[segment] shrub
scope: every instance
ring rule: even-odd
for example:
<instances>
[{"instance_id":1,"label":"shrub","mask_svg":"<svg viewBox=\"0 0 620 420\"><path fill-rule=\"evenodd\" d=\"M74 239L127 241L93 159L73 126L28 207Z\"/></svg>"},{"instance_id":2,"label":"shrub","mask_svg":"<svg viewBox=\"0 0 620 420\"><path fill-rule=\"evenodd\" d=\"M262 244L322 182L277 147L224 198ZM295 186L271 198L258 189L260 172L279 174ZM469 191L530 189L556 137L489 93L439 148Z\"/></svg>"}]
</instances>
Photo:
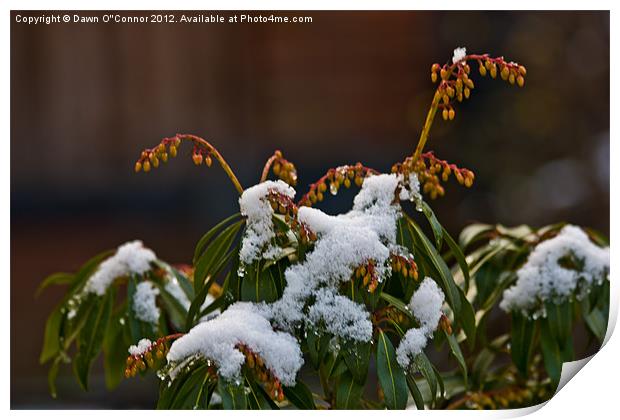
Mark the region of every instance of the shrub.
<instances>
[{"instance_id":1,"label":"shrub","mask_svg":"<svg viewBox=\"0 0 620 420\"><path fill-rule=\"evenodd\" d=\"M297 168L278 151L266 161L259 184L244 189L225 159L211 143L195 135L177 134L142 152L135 166L136 172L149 172L177 155L183 143L192 144L192 161L198 166L221 165L239 194L239 211L217 224L197 243L191 267L165 263L138 240L94 257L75 274L62 273L49 276L41 286L66 285L68 291L47 320L41 363L50 363L49 380L51 394L55 395L55 378L62 364L71 362L78 382L86 391L92 362L103 352L106 383L111 389L125 378L156 372L161 382L158 408L379 408L404 409L411 401L419 408L522 406L547 398L558 380L562 361L572 360L571 330L573 319L583 320L595 338L602 341L607 321L609 255L602 239L572 226L539 229L476 225L465 228L458 244L440 224L424 197L440 198L450 177L469 188L474 181L474 172L444 161L424 149L437 111L446 120L455 119L455 104L469 98L474 86L470 64L478 66L478 72L523 87L526 67L487 55L466 54L464 47L455 49L451 63L431 66L431 79L437 86L415 152L384 173L359 163L331 168L296 203ZM359 188L349 212L330 216L313 206L344 189ZM494 338L486 335L486 319L497 305L512 314L511 331ZM424 352L430 341L451 356L458 370L442 372ZM376 396L369 381L371 369L379 379ZM509 361L499 361L497 354L510 353Z\"/></svg>"}]
</instances>

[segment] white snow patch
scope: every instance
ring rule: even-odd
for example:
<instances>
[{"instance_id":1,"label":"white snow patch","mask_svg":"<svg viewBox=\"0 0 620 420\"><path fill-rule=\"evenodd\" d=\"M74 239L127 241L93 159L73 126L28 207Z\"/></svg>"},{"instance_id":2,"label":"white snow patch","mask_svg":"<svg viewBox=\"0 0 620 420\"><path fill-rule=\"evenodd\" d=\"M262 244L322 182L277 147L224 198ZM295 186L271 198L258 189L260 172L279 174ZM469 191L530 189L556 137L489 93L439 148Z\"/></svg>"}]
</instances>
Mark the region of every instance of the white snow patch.
<instances>
[{"instance_id":1,"label":"white snow patch","mask_svg":"<svg viewBox=\"0 0 620 420\"><path fill-rule=\"evenodd\" d=\"M238 379L245 359L244 354L234 347L240 344L245 344L262 358L265 364L284 385L291 386L295 384L296 374L303 364L303 358L297 339L288 333L274 331L267 317L269 311L262 306L246 302L238 302L231 306L218 317L199 324L193 328L185 335L173 343L167 356L168 362L180 362L189 357L199 355L215 362L218 367L218 374L227 379Z\"/></svg>"},{"instance_id":2,"label":"white snow patch","mask_svg":"<svg viewBox=\"0 0 620 420\"><path fill-rule=\"evenodd\" d=\"M156 302L156 298L159 294L159 291L153 283L149 281L143 281L137 285L133 298L132 308L137 318L144 322L155 325L159 324L160 310L157 306Z\"/></svg>"},{"instance_id":3,"label":"white snow patch","mask_svg":"<svg viewBox=\"0 0 620 420\"><path fill-rule=\"evenodd\" d=\"M452 61L453 63L454 64L464 59L466 55L466 48L464 47L459 47L454 50Z\"/></svg>"},{"instance_id":4,"label":"white snow patch","mask_svg":"<svg viewBox=\"0 0 620 420\"><path fill-rule=\"evenodd\" d=\"M128 350L129 354L134 355L134 356L139 355L147 351L153 344L150 339L144 338L137 343L137 345L131 345Z\"/></svg>"},{"instance_id":5,"label":"white snow patch","mask_svg":"<svg viewBox=\"0 0 620 420\"><path fill-rule=\"evenodd\" d=\"M94 293L101 296L105 294L108 287L116 278L133 274L141 275L151 269L151 263L156 260L156 256L153 251L144 247L141 241L133 241L124 244L118 248L115 254L101 263L96 271L88 280L84 289L86 293Z\"/></svg>"},{"instance_id":6,"label":"white snow patch","mask_svg":"<svg viewBox=\"0 0 620 420\"><path fill-rule=\"evenodd\" d=\"M441 310L445 297L443 292L432 278L426 277L415 292L410 301L408 307L420 324L420 328L413 328L409 329L401 341L396 351L398 363L406 370L411 363L413 358L423 350L427 343L427 339L431 337L437 326L442 314Z\"/></svg>"},{"instance_id":7,"label":"white snow patch","mask_svg":"<svg viewBox=\"0 0 620 420\"><path fill-rule=\"evenodd\" d=\"M295 190L283 181L279 180L277 181L266 181L249 188L244 191L239 200L241 214L247 217L247 224L239 254L241 262L245 264L250 264L262 256L266 258L272 258L278 254L280 250L273 242L275 235L272 219L273 215L273 210L269 202L268 197L270 192L275 192L286 195L292 199L295 195Z\"/></svg>"},{"instance_id":8,"label":"white snow patch","mask_svg":"<svg viewBox=\"0 0 620 420\"><path fill-rule=\"evenodd\" d=\"M539 243L530 254L526 262L517 272L517 281L515 285L504 291L503 299L499 306L506 312L515 311L521 311L524 315L537 316L545 316L544 303L550 300L558 305L568 299L577 291L579 299L582 293L587 293L592 285L601 284L608 277L610 262L610 252L608 247L604 248L599 247L592 243L585 232L577 226L567 225L553 238ZM567 257L582 265L581 269L564 267L561 263L562 259Z\"/></svg>"}]
</instances>

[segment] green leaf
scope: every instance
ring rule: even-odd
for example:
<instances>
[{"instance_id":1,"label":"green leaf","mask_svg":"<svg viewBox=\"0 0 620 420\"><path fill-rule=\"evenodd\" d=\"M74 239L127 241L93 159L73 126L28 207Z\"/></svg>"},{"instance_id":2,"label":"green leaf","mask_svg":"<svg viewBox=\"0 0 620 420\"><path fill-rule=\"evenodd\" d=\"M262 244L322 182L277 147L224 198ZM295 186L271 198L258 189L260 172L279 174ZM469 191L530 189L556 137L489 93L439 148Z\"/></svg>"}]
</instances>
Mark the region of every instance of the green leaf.
<instances>
[{"instance_id":1,"label":"green leaf","mask_svg":"<svg viewBox=\"0 0 620 420\"><path fill-rule=\"evenodd\" d=\"M111 319L105 334L103 342L105 383L108 389L112 389L116 388L123 378L126 359L128 355L127 351L128 345L124 338L124 326L120 321L125 314L124 306L122 311L118 311Z\"/></svg>"},{"instance_id":2,"label":"green leaf","mask_svg":"<svg viewBox=\"0 0 620 420\"><path fill-rule=\"evenodd\" d=\"M215 235L217 233L234 220L241 217L240 213L236 213L220 222L201 237L196 246L193 259L194 266L200 257L204 252L207 245Z\"/></svg>"},{"instance_id":3,"label":"green leaf","mask_svg":"<svg viewBox=\"0 0 620 420\"><path fill-rule=\"evenodd\" d=\"M292 387L283 386L284 395L296 408L303 409L312 410L316 409L313 396L311 390L301 381L297 379L296 385Z\"/></svg>"},{"instance_id":4,"label":"green leaf","mask_svg":"<svg viewBox=\"0 0 620 420\"><path fill-rule=\"evenodd\" d=\"M459 296L459 289L455 283L450 270L442 258L429 240L424 234L420 228L412 219L408 218L409 224L412 230L412 236L417 238L416 242L422 250L424 255L428 258L439 274L439 284L442 288L449 304L456 314L460 315L461 304Z\"/></svg>"},{"instance_id":5,"label":"green leaf","mask_svg":"<svg viewBox=\"0 0 620 420\"><path fill-rule=\"evenodd\" d=\"M61 360L62 362L62 356L58 355L54 360L48 372L48 386L50 394L53 398L57 398L56 379L59 371L60 365Z\"/></svg>"},{"instance_id":6,"label":"green leaf","mask_svg":"<svg viewBox=\"0 0 620 420\"><path fill-rule=\"evenodd\" d=\"M220 378L218 382L218 392L222 399L222 404L224 409L228 409L243 410L247 408L247 398L243 384L237 385L226 381Z\"/></svg>"},{"instance_id":7,"label":"green leaf","mask_svg":"<svg viewBox=\"0 0 620 420\"><path fill-rule=\"evenodd\" d=\"M541 332L540 337L541 348L543 356L544 365L548 375L551 380L554 391L558 386L561 375L562 365L562 356L557 341L552 332L549 324L546 318L540 319Z\"/></svg>"},{"instance_id":8,"label":"green leaf","mask_svg":"<svg viewBox=\"0 0 620 420\"><path fill-rule=\"evenodd\" d=\"M61 285L70 284L75 278L74 274L68 273L56 273L49 276L41 282L35 293L35 296L39 296L42 291L48 287L52 285Z\"/></svg>"},{"instance_id":9,"label":"green leaf","mask_svg":"<svg viewBox=\"0 0 620 420\"><path fill-rule=\"evenodd\" d=\"M234 242L239 231L244 223L244 219L227 227L211 241L197 260L195 264L194 279L194 289L196 293L201 290L207 277L214 278L225 265L227 261L231 256L229 250Z\"/></svg>"},{"instance_id":10,"label":"green leaf","mask_svg":"<svg viewBox=\"0 0 620 420\"><path fill-rule=\"evenodd\" d=\"M383 331L379 331L377 339L377 373L381 387L384 393L386 406L391 409L402 409L406 408L408 390L404 372L397 362L394 347Z\"/></svg>"},{"instance_id":11,"label":"green leaf","mask_svg":"<svg viewBox=\"0 0 620 420\"><path fill-rule=\"evenodd\" d=\"M445 335L450 348L451 352L456 358L462 373L465 386L467 388L468 378L468 373L467 365L459 345L456 339L453 334L447 334L444 330L444 335Z\"/></svg>"},{"instance_id":12,"label":"green leaf","mask_svg":"<svg viewBox=\"0 0 620 420\"><path fill-rule=\"evenodd\" d=\"M511 351L511 355L513 362L523 377L527 377L529 364L533 351L535 326L535 322L533 322L517 311L513 311L511 315L512 319L511 328L511 342L510 347Z\"/></svg>"},{"instance_id":13,"label":"green leaf","mask_svg":"<svg viewBox=\"0 0 620 420\"><path fill-rule=\"evenodd\" d=\"M469 268L462 250L459 246L455 241L444 228L443 231L443 237L450 250L452 254L455 258L463 275L464 281L465 291L469 290L470 281L470 277Z\"/></svg>"},{"instance_id":14,"label":"green leaf","mask_svg":"<svg viewBox=\"0 0 620 420\"><path fill-rule=\"evenodd\" d=\"M414 362L427 382L430 390L430 394L431 398L430 402L433 403L435 402L437 397L438 381L433 366L430 361L425 354L422 352L414 357Z\"/></svg>"},{"instance_id":15,"label":"green leaf","mask_svg":"<svg viewBox=\"0 0 620 420\"><path fill-rule=\"evenodd\" d=\"M253 409L264 410L268 410L273 408L273 406L277 407L273 401L269 398L260 385L255 382L252 378L244 374L244 378L248 386L249 393L248 391L247 397L249 408Z\"/></svg>"},{"instance_id":16,"label":"green leaf","mask_svg":"<svg viewBox=\"0 0 620 420\"><path fill-rule=\"evenodd\" d=\"M458 319L458 323L462 328L467 338L469 344L469 348L472 349L474 348L476 340L476 326L475 313L472 305L466 297L462 289L458 288L458 291L461 303L460 308L461 306L460 317L456 319Z\"/></svg>"},{"instance_id":17,"label":"green leaf","mask_svg":"<svg viewBox=\"0 0 620 420\"><path fill-rule=\"evenodd\" d=\"M436 249L441 250L444 230L435 215L433 211L430 207L426 202L422 201L422 210L428 221L432 229L435 240Z\"/></svg>"},{"instance_id":18,"label":"green leaf","mask_svg":"<svg viewBox=\"0 0 620 420\"><path fill-rule=\"evenodd\" d=\"M79 383L84 390L88 390L88 377L91 365L101 350L103 341L110 318L114 301L114 289L109 289L105 296L96 300L94 304L95 308L91 311L84 327L81 331L77 343L77 353L74 362L74 371Z\"/></svg>"},{"instance_id":19,"label":"green leaf","mask_svg":"<svg viewBox=\"0 0 620 420\"><path fill-rule=\"evenodd\" d=\"M568 300L557 305L549 301L545 304L547 319L548 324L549 322L550 331L552 331L557 340L561 350L563 350L566 344L570 343L571 350L567 353L572 354L572 342L571 338L572 330L572 304Z\"/></svg>"},{"instance_id":20,"label":"green leaf","mask_svg":"<svg viewBox=\"0 0 620 420\"><path fill-rule=\"evenodd\" d=\"M188 375L185 376L183 381L174 394L174 396L171 400L169 408L172 409L191 409L198 408L199 401L204 387L209 379L208 366L203 364L191 370Z\"/></svg>"},{"instance_id":21,"label":"green leaf","mask_svg":"<svg viewBox=\"0 0 620 420\"><path fill-rule=\"evenodd\" d=\"M43 347L40 357L40 362L42 365L59 353L61 347L60 342L60 332L64 316L62 305L58 305L49 316L46 322Z\"/></svg>"},{"instance_id":22,"label":"green leaf","mask_svg":"<svg viewBox=\"0 0 620 420\"><path fill-rule=\"evenodd\" d=\"M277 287L274 279L269 269L265 270L261 269L259 262L258 262L246 267L246 272L242 280L241 289L241 300L253 302L262 302L271 303L278 299Z\"/></svg>"},{"instance_id":23,"label":"green leaf","mask_svg":"<svg viewBox=\"0 0 620 420\"><path fill-rule=\"evenodd\" d=\"M423 397L412 374L407 374L406 379L408 387L418 410L423 410L425 409Z\"/></svg>"},{"instance_id":24,"label":"green leaf","mask_svg":"<svg viewBox=\"0 0 620 420\"><path fill-rule=\"evenodd\" d=\"M459 242L462 249L466 249L471 243L478 239L482 237L482 235L490 231L494 230L494 226L487 224L476 223L468 226L464 228L459 236Z\"/></svg>"},{"instance_id":25,"label":"green leaf","mask_svg":"<svg viewBox=\"0 0 620 420\"><path fill-rule=\"evenodd\" d=\"M347 372L340 377L336 394L336 409L354 409L358 408L362 397L363 387L363 383L358 383L351 374Z\"/></svg>"},{"instance_id":26,"label":"green leaf","mask_svg":"<svg viewBox=\"0 0 620 420\"><path fill-rule=\"evenodd\" d=\"M584 319L586 324L588 328L594 335L598 340L601 344L604 340L607 328L607 320L603 314L598 308L594 308L592 311L584 315Z\"/></svg>"},{"instance_id":27,"label":"green leaf","mask_svg":"<svg viewBox=\"0 0 620 420\"><path fill-rule=\"evenodd\" d=\"M363 342L356 341L347 343L341 347L341 352L344 361L356 381L360 383L364 383L367 376L370 358L371 346L370 342Z\"/></svg>"}]
</instances>

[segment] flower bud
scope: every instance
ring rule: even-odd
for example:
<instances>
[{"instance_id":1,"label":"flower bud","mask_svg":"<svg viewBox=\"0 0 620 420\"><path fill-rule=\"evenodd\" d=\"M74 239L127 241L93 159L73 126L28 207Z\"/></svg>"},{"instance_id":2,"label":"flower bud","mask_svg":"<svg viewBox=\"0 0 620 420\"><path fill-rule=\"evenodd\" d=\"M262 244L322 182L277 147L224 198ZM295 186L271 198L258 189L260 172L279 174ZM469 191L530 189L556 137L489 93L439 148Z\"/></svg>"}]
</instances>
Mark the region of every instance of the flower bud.
<instances>
[{"instance_id":1,"label":"flower bud","mask_svg":"<svg viewBox=\"0 0 620 420\"><path fill-rule=\"evenodd\" d=\"M452 107L449 111L449 120L453 120L455 116L455 112L453 108Z\"/></svg>"},{"instance_id":2,"label":"flower bud","mask_svg":"<svg viewBox=\"0 0 620 420\"><path fill-rule=\"evenodd\" d=\"M141 171L142 167L142 165L139 161L135 163L135 165L134 169L136 173Z\"/></svg>"},{"instance_id":3,"label":"flower bud","mask_svg":"<svg viewBox=\"0 0 620 420\"><path fill-rule=\"evenodd\" d=\"M468 99L470 95L470 90L467 86L464 90L464 95L466 99Z\"/></svg>"},{"instance_id":4,"label":"flower bud","mask_svg":"<svg viewBox=\"0 0 620 420\"><path fill-rule=\"evenodd\" d=\"M449 115L448 114L448 110L444 108L442 112L442 117L444 120L448 120Z\"/></svg>"},{"instance_id":5,"label":"flower bud","mask_svg":"<svg viewBox=\"0 0 620 420\"><path fill-rule=\"evenodd\" d=\"M484 77L487 73L487 69L481 64L480 63L479 70L480 75Z\"/></svg>"},{"instance_id":6,"label":"flower bud","mask_svg":"<svg viewBox=\"0 0 620 420\"><path fill-rule=\"evenodd\" d=\"M432 72L431 75L431 80L434 84L436 82L438 77L437 78L437 74L436 72Z\"/></svg>"},{"instance_id":7,"label":"flower bud","mask_svg":"<svg viewBox=\"0 0 620 420\"><path fill-rule=\"evenodd\" d=\"M203 161L203 157L202 154L198 153L195 153L192 157L194 164L198 166L199 165L201 165Z\"/></svg>"},{"instance_id":8,"label":"flower bud","mask_svg":"<svg viewBox=\"0 0 620 420\"><path fill-rule=\"evenodd\" d=\"M523 87L525 81L523 76L521 75L519 75L516 80L519 87Z\"/></svg>"},{"instance_id":9,"label":"flower bud","mask_svg":"<svg viewBox=\"0 0 620 420\"><path fill-rule=\"evenodd\" d=\"M207 167L211 167L212 163L212 159L210 155L207 155L204 159L204 161L207 166Z\"/></svg>"},{"instance_id":10,"label":"flower bud","mask_svg":"<svg viewBox=\"0 0 620 420\"><path fill-rule=\"evenodd\" d=\"M522 65L520 65L518 69L520 74L520 75L525 76L527 73L526 68Z\"/></svg>"},{"instance_id":11,"label":"flower bud","mask_svg":"<svg viewBox=\"0 0 620 420\"><path fill-rule=\"evenodd\" d=\"M173 145L171 145L170 148L170 156L174 158L175 157L177 156L177 147Z\"/></svg>"},{"instance_id":12,"label":"flower bud","mask_svg":"<svg viewBox=\"0 0 620 420\"><path fill-rule=\"evenodd\" d=\"M151 168L151 165L149 161L148 160L143 163L143 168L144 172L149 172Z\"/></svg>"},{"instance_id":13,"label":"flower bud","mask_svg":"<svg viewBox=\"0 0 620 420\"><path fill-rule=\"evenodd\" d=\"M507 80L509 76L510 72L508 68L509 67L503 66L501 70L501 71L500 75L503 80Z\"/></svg>"}]
</instances>

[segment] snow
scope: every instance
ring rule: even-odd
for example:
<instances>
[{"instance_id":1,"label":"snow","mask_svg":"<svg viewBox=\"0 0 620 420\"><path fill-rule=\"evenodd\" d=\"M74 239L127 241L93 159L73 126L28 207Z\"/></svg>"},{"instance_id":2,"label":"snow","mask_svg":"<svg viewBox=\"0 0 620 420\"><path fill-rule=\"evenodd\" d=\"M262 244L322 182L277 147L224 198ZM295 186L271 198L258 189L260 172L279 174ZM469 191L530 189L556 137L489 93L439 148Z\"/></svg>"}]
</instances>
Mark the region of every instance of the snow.
<instances>
[{"instance_id":1,"label":"snow","mask_svg":"<svg viewBox=\"0 0 620 420\"><path fill-rule=\"evenodd\" d=\"M369 318L369 314L361 304L352 301L344 296L334 294L330 289L322 289L315 294L316 300L309 310L308 317L310 322L317 325L324 323L326 330L335 336L348 338L356 341L369 342L372 336L372 324Z\"/></svg>"},{"instance_id":2,"label":"snow","mask_svg":"<svg viewBox=\"0 0 620 420\"><path fill-rule=\"evenodd\" d=\"M101 296L105 294L107 289L114 280L120 277L135 274L141 275L151 269L151 264L156 260L156 256L153 251L143 246L142 242L138 240L126 243L119 247L114 255L103 261L95 272L88 280L84 289L86 293L94 293Z\"/></svg>"},{"instance_id":3,"label":"snow","mask_svg":"<svg viewBox=\"0 0 620 420\"><path fill-rule=\"evenodd\" d=\"M466 48L464 47L459 47L454 50L454 51L452 60L453 64L459 62L465 58L466 54Z\"/></svg>"},{"instance_id":4,"label":"snow","mask_svg":"<svg viewBox=\"0 0 620 420\"><path fill-rule=\"evenodd\" d=\"M328 215L317 209L306 207L299 208L297 216L300 222L317 235L317 239L303 259L288 267L284 273L287 283L281 299L271 304L238 302L213 319L200 323L173 344L168 355L168 361L175 365L171 372L193 357L203 357L215 363L221 376L228 379L238 379L244 360L243 354L234 347L243 343L263 358L266 365L284 385L292 385L303 360L299 344L291 333L298 327L305 327L314 331L332 334L336 340L370 342L372 335L372 325L369 313L364 306L339 293L340 286L351 279L356 268L372 262L379 282L383 281L391 275L390 250L400 250L396 243L396 224L401 215L400 204L396 198L413 199L419 192L419 184L414 173L405 180L398 174L371 175L365 179L359 192L354 199L351 211L337 216ZM293 198L296 192L285 183L268 181L246 190L240 200L241 212L248 218L240 255L243 264L273 255L275 234L272 220L273 212L267 198L270 192L275 191ZM437 312L431 311L437 304L438 288L424 285L419 295L425 302L412 301L412 310L420 316L423 331L423 346ZM413 343L416 339L411 331L409 340Z\"/></svg>"},{"instance_id":5,"label":"snow","mask_svg":"<svg viewBox=\"0 0 620 420\"><path fill-rule=\"evenodd\" d=\"M444 293L432 278L426 277L415 292L410 301L408 307L421 325L417 328L413 328L409 329L401 341L396 351L397 359L398 363L405 369L409 367L413 358L421 352L426 345L428 340L436 329L442 314L441 309L445 299Z\"/></svg>"},{"instance_id":6,"label":"snow","mask_svg":"<svg viewBox=\"0 0 620 420\"><path fill-rule=\"evenodd\" d=\"M137 318L142 321L154 325L158 325L160 314L160 310L157 306L156 302L156 298L159 294L159 291L153 283L149 281L144 281L137 285L133 298L132 308Z\"/></svg>"},{"instance_id":7,"label":"snow","mask_svg":"<svg viewBox=\"0 0 620 420\"><path fill-rule=\"evenodd\" d=\"M247 217L247 226L243 237L241 249L239 254L241 262L245 264L249 264L258 259L261 255L267 258L273 258L279 253L280 249L273 242L275 238L275 234L272 220L273 214L273 210L269 202L268 197L270 192L276 192L287 196L292 199L295 195L295 190L283 181L280 180L276 181L266 181L245 190L239 200L241 214Z\"/></svg>"},{"instance_id":8,"label":"snow","mask_svg":"<svg viewBox=\"0 0 620 420\"><path fill-rule=\"evenodd\" d=\"M517 281L515 285L504 291L503 299L499 306L506 312L515 311L520 311L525 315L536 317L545 315L543 303L550 300L556 304L560 304L570 298L576 293L578 298L589 291L591 286L602 283L608 277L610 261L609 248L601 248L592 243L585 232L577 226L565 225L556 237L539 243L530 254L526 262L517 272ZM579 267L568 268L563 266L561 262L564 257L570 257Z\"/></svg>"},{"instance_id":9,"label":"snow","mask_svg":"<svg viewBox=\"0 0 620 420\"><path fill-rule=\"evenodd\" d=\"M240 379L241 369L246 357L234 346L245 344L264 360L266 367L285 385L294 386L297 372L303 364L303 359L300 347L295 337L287 333L274 331L267 317L268 313L262 306L246 302L239 302L232 305L218 317L199 324L193 328L185 335L173 343L167 356L168 361L172 363L180 362L192 356L198 355L215 362L218 367L218 373L223 377L230 380Z\"/></svg>"},{"instance_id":10,"label":"snow","mask_svg":"<svg viewBox=\"0 0 620 420\"><path fill-rule=\"evenodd\" d=\"M338 295L337 290L341 283L349 281L357 267L373 260L379 281L383 281L391 272L389 261L391 247L396 246L396 223L401 214L399 203L395 201L395 194L402 178L394 173L367 177L353 202L353 209L348 213L336 216L328 215L317 209L302 206L298 211L298 219L316 233L318 238L313 250L307 254L304 261L289 267L285 272L287 283L281 299L272 305L273 317L275 324L287 330L292 330L303 322L314 327L322 328L340 338L370 342L371 329L365 321L369 319L369 314L362 305L357 305L345 296ZM327 302L337 302L343 313L339 317L334 315ZM313 296L316 302L308 304ZM306 308L309 316L305 315Z\"/></svg>"},{"instance_id":11,"label":"snow","mask_svg":"<svg viewBox=\"0 0 620 420\"><path fill-rule=\"evenodd\" d=\"M139 341L137 345L131 345L128 350L129 354L133 355L134 356L140 355L144 353L152 347L153 343L149 339L145 338L144 338L140 340Z\"/></svg>"},{"instance_id":12,"label":"snow","mask_svg":"<svg viewBox=\"0 0 620 420\"><path fill-rule=\"evenodd\" d=\"M420 285L412 297L408 306L424 330L431 332L435 330L442 314L441 308L445 299L443 292L432 278L426 277Z\"/></svg>"}]
</instances>

